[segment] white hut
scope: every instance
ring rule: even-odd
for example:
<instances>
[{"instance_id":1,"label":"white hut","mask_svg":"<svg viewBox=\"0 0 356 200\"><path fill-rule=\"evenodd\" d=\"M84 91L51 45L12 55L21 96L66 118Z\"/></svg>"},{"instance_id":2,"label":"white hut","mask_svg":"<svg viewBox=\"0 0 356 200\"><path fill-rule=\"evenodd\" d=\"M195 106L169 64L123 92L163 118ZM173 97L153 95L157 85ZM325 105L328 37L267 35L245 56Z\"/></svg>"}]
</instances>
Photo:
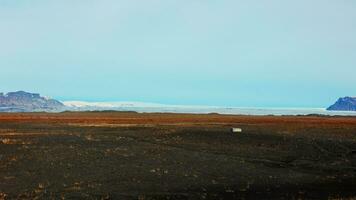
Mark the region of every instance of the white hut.
<instances>
[{"instance_id":1,"label":"white hut","mask_svg":"<svg viewBox=\"0 0 356 200\"><path fill-rule=\"evenodd\" d=\"M242 131L242 129L240 128L231 128L231 132L234 133L241 133Z\"/></svg>"}]
</instances>

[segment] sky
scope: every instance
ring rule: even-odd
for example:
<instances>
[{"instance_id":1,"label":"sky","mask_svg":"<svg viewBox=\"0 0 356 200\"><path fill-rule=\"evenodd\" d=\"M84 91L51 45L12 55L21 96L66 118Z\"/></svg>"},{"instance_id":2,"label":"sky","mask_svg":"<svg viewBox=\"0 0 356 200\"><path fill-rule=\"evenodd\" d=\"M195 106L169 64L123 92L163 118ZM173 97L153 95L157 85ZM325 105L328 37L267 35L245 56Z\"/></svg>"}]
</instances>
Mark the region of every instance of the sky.
<instances>
[{"instance_id":1,"label":"sky","mask_svg":"<svg viewBox=\"0 0 356 200\"><path fill-rule=\"evenodd\" d=\"M0 93L21 90L38 93L61 100L106 101L135 101L182 105L204 105L246 107L326 107L342 96L356 96L356 0L300 0L296 1L276 0L128 0L0 0Z\"/></svg>"}]
</instances>

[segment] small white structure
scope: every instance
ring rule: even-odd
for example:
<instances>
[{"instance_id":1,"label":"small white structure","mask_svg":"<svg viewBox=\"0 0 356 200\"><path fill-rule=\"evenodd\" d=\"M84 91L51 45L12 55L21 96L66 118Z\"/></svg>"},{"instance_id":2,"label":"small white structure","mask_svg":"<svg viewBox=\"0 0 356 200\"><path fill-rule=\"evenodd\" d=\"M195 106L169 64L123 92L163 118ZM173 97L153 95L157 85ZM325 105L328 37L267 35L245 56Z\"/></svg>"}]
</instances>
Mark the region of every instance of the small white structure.
<instances>
[{"instance_id":1,"label":"small white structure","mask_svg":"<svg viewBox=\"0 0 356 200\"><path fill-rule=\"evenodd\" d=\"M234 133L241 133L242 131L242 129L240 128L231 128L231 132Z\"/></svg>"}]
</instances>

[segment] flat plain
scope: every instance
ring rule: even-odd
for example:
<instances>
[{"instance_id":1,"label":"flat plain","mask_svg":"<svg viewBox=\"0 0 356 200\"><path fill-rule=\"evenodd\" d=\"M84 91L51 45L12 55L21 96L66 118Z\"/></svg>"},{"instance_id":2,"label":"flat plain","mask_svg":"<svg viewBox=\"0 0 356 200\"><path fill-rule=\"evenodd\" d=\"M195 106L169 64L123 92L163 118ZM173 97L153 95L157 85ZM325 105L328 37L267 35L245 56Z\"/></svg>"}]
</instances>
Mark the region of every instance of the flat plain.
<instances>
[{"instance_id":1,"label":"flat plain","mask_svg":"<svg viewBox=\"0 0 356 200\"><path fill-rule=\"evenodd\" d=\"M208 114L204 115L192 114L140 114L132 112L66 112L62 113L0 113L0 199L225 199L356 199L356 117L296 116L247 116ZM242 133L231 133L233 127L242 129Z\"/></svg>"}]
</instances>

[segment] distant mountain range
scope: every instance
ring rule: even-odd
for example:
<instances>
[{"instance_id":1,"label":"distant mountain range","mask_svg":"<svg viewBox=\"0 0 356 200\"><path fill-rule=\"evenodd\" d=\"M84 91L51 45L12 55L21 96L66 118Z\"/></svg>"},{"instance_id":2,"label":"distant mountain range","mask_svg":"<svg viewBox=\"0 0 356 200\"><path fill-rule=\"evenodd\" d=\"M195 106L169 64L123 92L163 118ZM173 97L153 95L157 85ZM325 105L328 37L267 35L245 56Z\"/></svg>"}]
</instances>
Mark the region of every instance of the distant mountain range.
<instances>
[{"instance_id":1,"label":"distant mountain range","mask_svg":"<svg viewBox=\"0 0 356 200\"><path fill-rule=\"evenodd\" d=\"M100 111L107 110L128 111L137 108L158 108L165 106L161 104L150 103L132 102L95 102L73 101L69 101L61 102L57 100L45 97L40 96L40 94L35 93L31 93L23 91L19 91L15 92L10 92L6 94L0 92L0 112L50 112L73 111Z\"/></svg>"},{"instance_id":2,"label":"distant mountain range","mask_svg":"<svg viewBox=\"0 0 356 200\"><path fill-rule=\"evenodd\" d=\"M342 97L344 98L339 98L336 103L327 108L327 110L334 111L356 111L356 97Z\"/></svg>"},{"instance_id":3,"label":"distant mountain range","mask_svg":"<svg viewBox=\"0 0 356 200\"><path fill-rule=\"evenodd\" d=\"M44 97L41 97L40 94L24 92L25 91L19 91L15 92L10 92L6 94L0 93L0 111L3 112L38 112L42 111L47 112L54 112L61 111L65 109L65 105L59 101L52 99Z\"/></svg>"},{"instance_id":4,"label":"distant mountain range","mask_svg":"<svg viewBox=\"0 0 356 200\"><path fill-rule=\"evenodd\" d=\"M152 103L134 102L95 102L75 101L64 101L63 104L72 110L94 110L99 109L97 110L108 109L125 108L142 107L164 107L168 105Z\"/></svg>"},{"instance_id":5,"label":"distant mountain range","mask_svg":"<svg viewBox=\"0 0 356 200\"><path fill-rule=\"evenodd\" d=\"M103 111L107 110L124 111L149 112L162 112L185 113L206 113L237 114L258 114L261 108L230 108L207 106L194 106L172 105L168 105L152 103L134 102L95 102L73 101L67 101L61 102L57 100L40 96L40 94L32 93L21 91L11 92L6 94L0 93L0 112L51 112L74 111ZM327 108L328 111L356 111L356 97L346 97L338 99L335 104ZM300 110L280 109L282 113L290 114L303 113L318 113L332 115L332 113L324 110L326 109L315 110L310 109L302 112ZM280 113L273 109L267 109L265 108L263 113Z\"/></svg>"}]
</instances>

